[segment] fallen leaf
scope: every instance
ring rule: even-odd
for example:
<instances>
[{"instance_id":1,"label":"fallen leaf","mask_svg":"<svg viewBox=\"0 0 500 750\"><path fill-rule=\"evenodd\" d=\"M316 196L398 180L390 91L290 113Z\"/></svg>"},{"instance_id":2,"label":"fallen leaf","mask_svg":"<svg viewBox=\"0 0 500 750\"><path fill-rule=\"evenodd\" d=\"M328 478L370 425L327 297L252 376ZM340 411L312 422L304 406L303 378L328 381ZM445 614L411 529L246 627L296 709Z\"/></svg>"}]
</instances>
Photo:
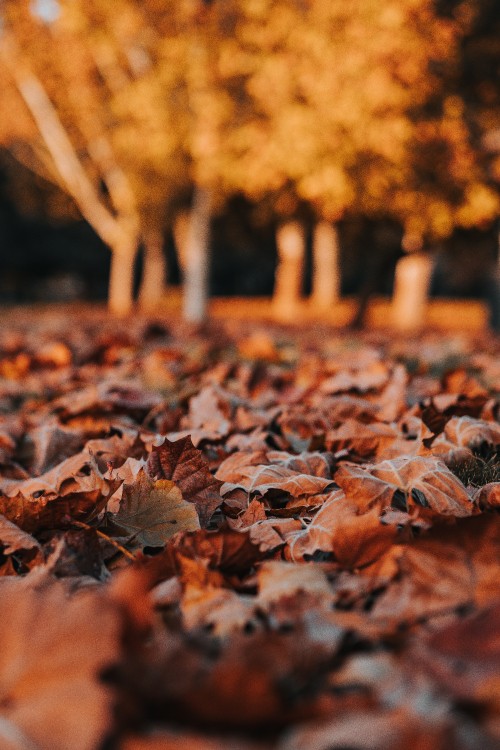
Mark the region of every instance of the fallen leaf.
<instances>
[{"instance_id":1,"label":"fallen leaf","mask_svg":"<svg viewBox=\"0 0 500 750\"><path fill-rule=\"evenodd\" d=\"M316 553L330 553L330 558L336 560L343 568L357 568L372 563L386 552L394 540L396 533L395 528L381 523L377 508L360 513L358 506L344 497L342 492L338 490L321 508L309 526L305 529L287 537L287 554L291 560L296 562L315 558Z\"/></svg>"},{"instance_id":2,"label":"fallen leaf","mask_svg":"<svg viewBox=\"0 0 500 750\"><path fill-rule=\"evenodd\" d=\"M172 442L166 439L162 445L153 447L152 452L148 459L147 468L150 475L154 480L165 479L173 481L181 491L183 499L194 504L198 513L201 527L207 526L214 512L218 508L222 501L220 494L221 482L210 473L207 462L204 458L200 450L196 449L188 436Z\"/></svg>"},{"instance_id":3,"label":"fallen leaf","mask_svg":"<svg viewBox=\"0 0 500 750\"><path fill-rule=\"evenodd\" d=\"M0 514L0 545L3 547L2 554L7 555L22 551L40 551L41 547L38 541L32 536L24 531Z\"/></svg>"},{"instance_id":4,"label":"fallen leaf","mask_svg":"<svg viewBox=\"0 0 500 750\"><path fill-rule=\"evenodd\" d=\"M344 491L347 497L362 509L369 509L376 506L381 508L392 506L405 511L412 507L429 508L436 515L462 517L474 514L477 510L459 479L450 471L442 461L432 457L400 457L365 468L344 465L339 468L335 475L335 480Z\"/></svg>"},{"instance_id":5,"label":"fallen leaf","mask_svg":"<svg viewBox=\"0 0 500 750\"><path fill-rule=\"evenodd\" d=\"M112 522L126 535L131 535L133 540L143 546L159 547L164 545L175 533L182 531L193 531L200 528L196 507L191 503L184 500L180 489L172 480L164 480L151 481L143 470L138 476L134 484L125 486L118 512L112 516Z\"/></svg>"},{"instance_id":6,"label":"fallen leaf","mask_svg":"<svg viewBox=\"0 0 500 750\"><path fill-rule=\"evenodd\" d=\"M69 597L66 586L36 572L23 579L0 579L0 690L3 720L16 729L19 740L18 748L43 750L93 750L100 745L112 725L113 695L100 679L101 672L116 663L120 653L119 642L120 621L115 607L102 594L88 591Z\"/></svg>"}]
</instances>

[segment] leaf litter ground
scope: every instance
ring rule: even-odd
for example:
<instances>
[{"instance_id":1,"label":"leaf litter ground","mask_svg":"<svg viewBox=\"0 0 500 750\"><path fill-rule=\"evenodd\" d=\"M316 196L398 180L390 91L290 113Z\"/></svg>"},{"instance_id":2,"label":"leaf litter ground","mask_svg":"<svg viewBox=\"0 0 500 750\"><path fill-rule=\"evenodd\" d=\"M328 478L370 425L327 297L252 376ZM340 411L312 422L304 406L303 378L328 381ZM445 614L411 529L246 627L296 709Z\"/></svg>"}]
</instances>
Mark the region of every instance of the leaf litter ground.
<instances>
[{"instance_id":1,"label":"leaf litter ground","mask_svg":"<svg viewBox=\"0 0 500 750\"><path fill-rule=\"evenodd\" d=\"M195 331L176 321L144 319L116 323L94 316L78 321L36 314L33 321L7 323L0 336L0 747L4 750L237 750L426 749L489 750L500 743L500 490L498 400L500 378L498 341L432 334L401 340L378 333L355 338L317 325L294 330L240 322L212 324Z\"/></svg>"}]
</instances>

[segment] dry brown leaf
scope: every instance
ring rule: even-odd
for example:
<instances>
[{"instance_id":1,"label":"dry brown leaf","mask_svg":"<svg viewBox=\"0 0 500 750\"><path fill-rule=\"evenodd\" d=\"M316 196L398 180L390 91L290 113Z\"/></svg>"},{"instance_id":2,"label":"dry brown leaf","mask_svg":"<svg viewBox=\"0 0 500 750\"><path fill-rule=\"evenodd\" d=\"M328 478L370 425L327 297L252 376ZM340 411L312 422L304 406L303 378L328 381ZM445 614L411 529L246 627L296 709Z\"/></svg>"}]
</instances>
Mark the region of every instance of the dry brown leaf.
<instances>
[{"instance_id":1,"label":"dry brown leaf","mask_svg":"<svg viewBox=\"0 0 500 750\"><path fill-rule=\"evenodd\" d=\"M448 469L444 463L433 457L402 457L384 461L377 465L365 468L344 465L335 473L335 480L344 491L347 497L362 509L393 507L405 511L411 508L427 508L437 515L462 517L474 514L477 510L459 479Z\"/></svg>"},{"instance_id":2,"label":"dry brown leaf","mask_svg":"<svg viewBox=\"0 0 500 750\"><path fill-rule=\"evenodd\" d=\"M235 484L225 483L221 491L223 495L236 487L241 487L250 493L264 495L270 490L278 490L296 497L319 494L333 486L333 480L315 476L303 474L288 468L282 464L262 465L245 467L241 469L242 478Z\"/></svg>"},{"instance_id":3,"label":"dry brown leaf","mask_svg":"<svg viewBox=\"0 0 500 750\"><path fill-rule=\"evenodd\" d=\"M482 510L492 509L497 510L500 506L500 482L493 482L485 485L477 491L474 496L474 500Z\"/></svg>"},{"instance_id":4,"label":"dry brown leaf","mask_svg":"<svg viewBox=\"0 0 500 750\"><path fill-rule=\"evenodd\" d=\"M210 434L215 434L217 439L225 436L228 434L230 426L228 419L229 414L224 414L220 407L221 395L220 391L213 385L203 387L197 395L192 397L189 402L189 412L186 418L181 421L181 427L196 430L203 430Z\"/></svg>"},{"instance_id":5,"label":"dry brown leaf","mask_svg":"<svg viewBox=\"0 0 500 750\"><path fill-rule=\"evenodd\" d=\"M460 449L467 449L471 452L481 455L494 452L500 447L500 425L466 416L451 418L444 427L444 432L435 439L431 449L433 454L440 457L448 464L458 459L463 455Z\"/></svg>"},{"instance_id":6,"label":"dry brown leaf","mask_svg":"<svg viewBox=\"0 0 500 750\"><path fill-rule=\"evenodd\" d=\"M49 470L58 464L64 459L68 458L81 450L85 441L84 437L79 431L67 428L53 420L37 426L29 432L28 441L33 447L33 456L30 469L33 476L38 476Z\"/></svg>"},{"instance_id":7,"label":"dry brown leaf","mask_svg":"<svg viewBox=\"0 0 500 750\"><path fill-rule=\"evenodd\" d=\"M399 576L376 602L371 613L374 617L399 622L410 622L427 617L433 617L444 612L451 612L457 608L474 604L484 606L498 598L499 592L497 569L500 556L500 520L496 517L483 516L459 521L456 526L435 529L425 538L406 548L398 560Z\"/></svg>"},{"instance_id":8,"label":"dry brown leaf","mask_svg":"<svg viewBox=\"0 0 500 750\"><path fill-rule=\"evenodd\" d=\"M215 475L217 479L226 482L237 484L240 480L246 476L245 471L249 467L268 463L267 458L267 450L261 449L256 450L240 450L228 456L220 465Z\"/></svg>"},{"instance_id":9,"label":"dry brown leaf","mask_svg":"<svg viewBox=\"0 0 500 750\"><path fill-rule=\"evenodd\" d=\"M194 504L197 510L201 526L207 526L214 512L218 508L222 501L220 494L221 482L210 473L208 465L200 450L196 449L188 436L172 442L166 439L162 445L153 448L147 464L148 472L153 479L167 479L173 481L181 490L183 499Z\"/></svg>"},{"instance_id":10,"label":"dry brown leaf","mask_svg":"<svg viewBox=\"0 0 500 750\"><path fill-rule=\"evenodd\" d=\"M0 508L0 512L7 518L28 532L38 528L53 527L69 522L71 518L81 520L105 505L107 499L116 488L119 482L105 478L93 456L86 451L82 451L59 464L48 472L39 477L25 480L0 479Z\"/></svg>"},{"instance_id":11,"label":"dry brown leaf","mask_svg":"<svg viewBox=\"0 0 500 750\"><path fill-rule=\"evenodd\" d=\"M432 677L459 699L479 703L489 704L493 708L500 709L500 597L496 602L464 619L453 623L438 630L414 648L414 656L420 667L424 667Z\"/></svg>"},{"instance_id":12,"label":"dry brown leaf","mask_svg":"<svg viewBox=\"0 0 500 750\"><path fill-rule=\"evenodd\" d=\"M381 423L361 424L356 420L348 419L339 428L326 432L325 444L328 449L334 452L345 450L350 454L362 459L367 459L377 455L391 446L399 436L398 430L394 426Z\"/></svg>"},{"instance_id":13,"label":"dry brown leaf","mask_svg":"<svg viewBox=\"0 0 500 750\"><path fill-rule=\"evenodd\" d=\"M262 563L259 569L257 577L258 583L258 590L257 605L263 609L267 609L271 604L287 598L292 598L299 592L306 593L318 603L322 602L325 606L331 606L334 597L325 574L319 567L312 564L306 564L298 566L294 565L289 562L275 561Z\"/></svg>"},{"instance_id":14,"label":"dry brown leaf","mask_svg":"<svg viewBox=\"0 0 500 750\"><path fill-rule=\"evenodd\" d=\"M345 498L339 490L322 507L309 526L305 529L287 537L287 556L295 562L311 559L319 552L328 553L344 568L356 568L371 564L385 553L395 539L395 528L382 524L377 509L360 514L358 506Z\"/></svg>"},{"instance_id":15,"label":"dry brown leaf","mask_svg":"<svg viewBox=\"0 0 500 750\"><path fill-rule=\"evenodd\" d=\"M323 381L320 386L320 391L325 394L333 394L351 391L355 391L361 393L379 389L387 383L389 378L389 370L386 364L376 361L364 368L350 372L346 370L340 371L331 377Z\"/></svg>"},{"instance_id":16,"label":"dry brown leaf","mask_svg":"<svg viewBox=\"0 0 500 750\"><path fill-rule=\"evenodd\" d=\"M0 515L0 545L3 547L2 552L3 555L9 555L16 552L23 551L36 551L41 551L41 547L38 541L32 536L21 529L2 515Z\"/></svg>"}]
</instances>

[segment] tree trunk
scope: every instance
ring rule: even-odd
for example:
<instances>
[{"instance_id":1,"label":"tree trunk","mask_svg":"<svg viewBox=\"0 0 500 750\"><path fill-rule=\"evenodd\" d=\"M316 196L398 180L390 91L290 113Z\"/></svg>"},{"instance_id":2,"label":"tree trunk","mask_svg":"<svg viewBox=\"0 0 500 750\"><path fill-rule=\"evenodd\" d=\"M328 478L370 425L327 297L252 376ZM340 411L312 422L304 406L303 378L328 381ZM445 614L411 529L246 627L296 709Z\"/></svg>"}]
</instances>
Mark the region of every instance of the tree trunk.
<instances>
[{"instance_id":1,"label":"tree trunk","mask_svg":"<svg viewBox=\"0 0 500 750\"><path fill-rule=\"evenodd\" d=\"M339 301L340 295L339 241L337 227L326 221L321 221L316 224L313 237L313 271L311 301L314 307L320 311L329 311Z\"/></svg>"},{"instance_id":2,"label":"tree trunk","mask_svg":"<svg viewBox=\"0 0 500 750\"><path fill-rule=\"evenodd\" d=\"M198 187L195 190L186 239L184 279L183 288L183 316L186 321L197 324L205 320L207 314L209 287L209 250L211 207L211 196L209 190Z\"/></svg>"},{"instance_id":3,"label":"tree trunk","mask_svg":"<svg viewBox=\"0 0 500 750\"><path fill-rule=\"evenodd\" d=\"M143 235L143 265L142 278L139 293L139 304L142 309L147 310L151 310L157 308L161 302L165 291L165 284L167 268L166 257L163 248L163 236L161 232L157 230L151 230Z\"/></svg>"},{"instance_id":4,"label":"tree trunk","mask_svg":"<svg viewBox=\"0 0 500 750\"><path fill-rule=\"evenodd\" d=\"M119 317L124 317L131 313L133 306L133 298L134 278L135 260L137 252L137 243L130 241L119 245L115 245L112 251L108 293L108 308L111 313Z\"/></svg>"},{"instance_id":5,"label":"tree trunk","mask_svg":"<svg viewBox=\"0 0 500 750\"><path fill-rule=\"evenodd\" d=\"M285 322L293 320L297 314L301 297L305 248L304 229L298 221L292 221L284 224L278 228L276 236L278 259L275 275L275 281L272 305L275 317Z\"/></svg>"},{"instance_id":6,"label":"tree trunk","mask_svg":"<svg viewBox=\"0 0 500 750\"><path fill-rule=\"evenodd\" d=\"M424 324L430 284L433 266L433 259L428 253L415 252L401 258L396 265L392 306L392 321L393 327L401 331L408 331L420 329Z\"/></svg>"},{"instance_id":7,"label":"tree trunk","mask_svg":"<svg viewBox=\"0 0 500 750\"><path fill-rule=\"evenodd\" d=\"M182 277L184 277L186 272L186 264L187 242L190 219L190 215L188 211L182 209L177 215L174 220L173 229L174 240L180 272Z\"/></svg>"}]
</instances>

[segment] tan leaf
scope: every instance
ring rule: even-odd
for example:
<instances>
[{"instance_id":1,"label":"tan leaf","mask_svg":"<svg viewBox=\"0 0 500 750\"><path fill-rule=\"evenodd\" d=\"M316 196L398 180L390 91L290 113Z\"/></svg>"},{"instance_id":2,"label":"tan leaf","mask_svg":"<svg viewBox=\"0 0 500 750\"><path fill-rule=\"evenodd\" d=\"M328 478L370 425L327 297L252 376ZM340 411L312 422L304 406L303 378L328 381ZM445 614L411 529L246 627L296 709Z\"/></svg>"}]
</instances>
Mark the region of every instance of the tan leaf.
<instances>
[{"instance_id":1,"label":"tan leaf","mask_svg":"<svg viewBox=\"0 0 500 750\"><path fill-rule=\"evenodd\" d=\"M151 481L142 470L134 484L125 487L119 509L112 519L126 534L132 535L134 541L138 541L141 545L154 547L164 545L166 541L179 531L193 531L200 528L198 517L195 506L183 499L181 491L171 480L163 480Z\"/></svg>"}]
</instances>

